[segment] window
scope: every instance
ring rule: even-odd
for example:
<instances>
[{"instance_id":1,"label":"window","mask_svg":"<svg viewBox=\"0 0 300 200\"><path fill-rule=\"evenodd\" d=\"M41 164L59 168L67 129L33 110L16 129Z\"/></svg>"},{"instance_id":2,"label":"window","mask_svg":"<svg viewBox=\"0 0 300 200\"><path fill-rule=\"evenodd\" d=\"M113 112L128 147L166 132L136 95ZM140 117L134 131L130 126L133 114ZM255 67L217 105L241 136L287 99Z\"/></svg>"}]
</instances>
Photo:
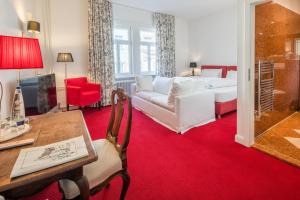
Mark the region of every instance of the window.
<instances>
[{"instance_id":1,"label":"window","mask_svg":"<svg viewBox=\"0 0 300 200\"><path fill-rule=\"evenodd\" d=\"M153 31L140 31L140 45L141 71L143 73L149 73L153 72L154 73L156 69L156 41L155 32Z\"/></svg>"},{"instance_id":2,"label":"window","mask_svg":"<svg viewBox=\"0 0 300 200\"><path fill-rule=\"evenodd\" d=\"M114 29L114 55L115 69L115 73L121 75L131 74L132 70L131 69L131 62L132 64L131 55L131 46L130 35L130 29L122 28L118 28Z\"/></svg>"},{"instance_id":3,"label":"window","mask_svg":"<svg viewBox=\"0 0 300 200\"><path fill-rule=\"evenodd\" d=\"M121 78L132 77L138 74L154 74L156 69L156 41L155 30L151 27L142 27L135 25L131 25L127 27L125 26L118 26L114 27L114 52L115 74L116 78Z\"/></svg>"}]
</instances>

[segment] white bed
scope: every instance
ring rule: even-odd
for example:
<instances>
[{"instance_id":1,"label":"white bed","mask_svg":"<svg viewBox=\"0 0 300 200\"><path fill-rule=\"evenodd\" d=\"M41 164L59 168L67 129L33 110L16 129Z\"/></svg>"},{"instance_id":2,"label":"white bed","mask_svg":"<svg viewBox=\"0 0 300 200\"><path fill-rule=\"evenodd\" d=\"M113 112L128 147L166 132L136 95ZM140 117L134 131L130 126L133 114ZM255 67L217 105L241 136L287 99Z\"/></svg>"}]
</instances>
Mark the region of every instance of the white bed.
<instances>
[{"instance_id":1,"label":"white bed","mask_svg":"<svg viewBox=\"0 0 300 200\"><path fill-rule=\"evenodd\" d=\"M227 102L237 99L237 87L235 86L231 87L227 87L212 89L213 92L214 90L215 96L215 102L221 102L219 103Z\"/></svg>"}]
</instances>

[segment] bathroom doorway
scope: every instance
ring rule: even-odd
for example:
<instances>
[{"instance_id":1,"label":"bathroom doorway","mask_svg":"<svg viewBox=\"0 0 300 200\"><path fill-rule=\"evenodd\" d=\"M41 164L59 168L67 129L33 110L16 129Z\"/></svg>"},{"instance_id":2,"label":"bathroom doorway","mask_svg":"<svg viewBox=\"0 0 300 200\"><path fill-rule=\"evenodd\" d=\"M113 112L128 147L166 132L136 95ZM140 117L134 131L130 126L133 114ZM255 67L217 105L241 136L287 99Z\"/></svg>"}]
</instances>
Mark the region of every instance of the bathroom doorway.
<instances>
[{"instance_id":1,"label":"bathroom doorway","mask_svg":"<svg viewBox=\"0 0 300 200\"><path fill-rule=\"evenodd\" d=\"M278 158L300 167L300 115L299 111L300 105L300 14L300 0L277 0L260 4L255 6L255 64L255 84L254 88L255 98L254 102L255 114L254 121L255 142L254 147Z\"/></svg>"}]
</instances>

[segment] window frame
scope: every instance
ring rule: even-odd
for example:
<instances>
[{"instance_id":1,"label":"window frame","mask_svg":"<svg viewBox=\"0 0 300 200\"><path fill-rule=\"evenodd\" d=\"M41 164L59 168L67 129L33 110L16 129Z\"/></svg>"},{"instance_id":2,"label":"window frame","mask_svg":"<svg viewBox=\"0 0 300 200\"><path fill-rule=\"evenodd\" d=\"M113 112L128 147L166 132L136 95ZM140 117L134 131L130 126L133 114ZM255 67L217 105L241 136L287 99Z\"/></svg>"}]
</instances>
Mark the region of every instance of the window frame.
<instances>
[{"instance_id":1,"label":"window frame","mask_svg":"<svg viewBox=\"0 0 300 200\"><path fill-rule=\"evenodd\" d=\"M113 28L113 45L114 57L116 54L117 58L118 59L114 58L114 61L114 76L117 78L122 78L132 76L133 73L134 75L133 62L133 58L132 45L133 47L132 40L132 30L130 26L128 25L115 25ZM121 72L120 57L119 53L120 51L120 46L122 45L128 45L128 49L129 57L128 55L129 63L129 72L127 73L123 73ZM128 40L123 40L115 39L114 34L115 29L124 29L128 30ZM115 52L115 44L117 47L117 52ZM115 63L116 62L117 60L117 63ZM117 64L117 67L116 65Z\"/></svg>"},{"instance_id":2,"label":"window frame","mask_svg":"<svg viewBox=\"0 0 300 200\"><path fill-rule=\"evenodd\" d=\"M149 57L150 62L148 67L148 71L146 72L142 72L141 69L141 44L146 44L147 46L150 42L143 42L141 41L140 32L143 31L150 31L155 33L155 28L151 25L144 25L130 22L118 21L114 21L113 32L114 34L115 29L128 29L129 35L128 34L129 52L129 66L130 72L128 73L119 73L120 71L120 64L117 63L114 64L115 73L114 74L116 80L126 79L130 78L134 78L137 75L155 75L156 71L151 71L151 56ZM115 40L114 35L113 33L113 46L114 56L117 55L118 59L114 58L114 62L116 61L120 62L119 56L121 55L118 55L120 51L118 50L116 54L115 51L115 44L120 45L122 42L122 40ZM150 46L150 50L149 54L152 55L151 54L151 47L153 44L156 50L156 42L152 42ZM117 64L117 70L116 68L116 64Z\"/></svg>"},{"instance_id":3,"label":"window frame","mask_svg":"<svg viewBox=\"0 0 300 200\"><path fill-rule=\"evenodd\" d=\"M156 50L156 42L146 42L141 40L141 33L142 31L147 32L154 32L155 35L155 31L156 31L154 27L148 28L150 27L140 27L138 31L139 39L139 64L140 66L142 65L141 60L141 46L147 46L148 56L148 71L146 72L142 72L140 67L140 72L138 72L142 75L155 75L155 71L157 70L151 71L151 48L153 45ZM155 36L155 41L156 39L156 34ZM157 67L156 65L155 69ZM157 49L156 52L157 54Z\"/></svg>"}]
</instances>

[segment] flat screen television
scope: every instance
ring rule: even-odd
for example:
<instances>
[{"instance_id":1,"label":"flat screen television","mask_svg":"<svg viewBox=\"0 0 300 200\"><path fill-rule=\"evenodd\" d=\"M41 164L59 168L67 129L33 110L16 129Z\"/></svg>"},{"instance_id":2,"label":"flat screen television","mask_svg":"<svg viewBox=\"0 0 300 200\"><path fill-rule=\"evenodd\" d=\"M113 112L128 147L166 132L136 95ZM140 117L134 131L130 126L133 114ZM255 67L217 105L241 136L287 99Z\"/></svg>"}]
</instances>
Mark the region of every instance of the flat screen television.
<instances>
[{"instance_id":1,"label":"flat screen television","mask_svg":"<svg viewBox=\"0 0 300 200\"><path fill-rule=\"evenodd\" d=\"M47 75L39 76L31 78L21 79L20 84L23 96L26 116L37 115L49 112L52 109L57 106L57 98L56 87L55 74L49 74Z\"/></svg>"}]
</instances>

